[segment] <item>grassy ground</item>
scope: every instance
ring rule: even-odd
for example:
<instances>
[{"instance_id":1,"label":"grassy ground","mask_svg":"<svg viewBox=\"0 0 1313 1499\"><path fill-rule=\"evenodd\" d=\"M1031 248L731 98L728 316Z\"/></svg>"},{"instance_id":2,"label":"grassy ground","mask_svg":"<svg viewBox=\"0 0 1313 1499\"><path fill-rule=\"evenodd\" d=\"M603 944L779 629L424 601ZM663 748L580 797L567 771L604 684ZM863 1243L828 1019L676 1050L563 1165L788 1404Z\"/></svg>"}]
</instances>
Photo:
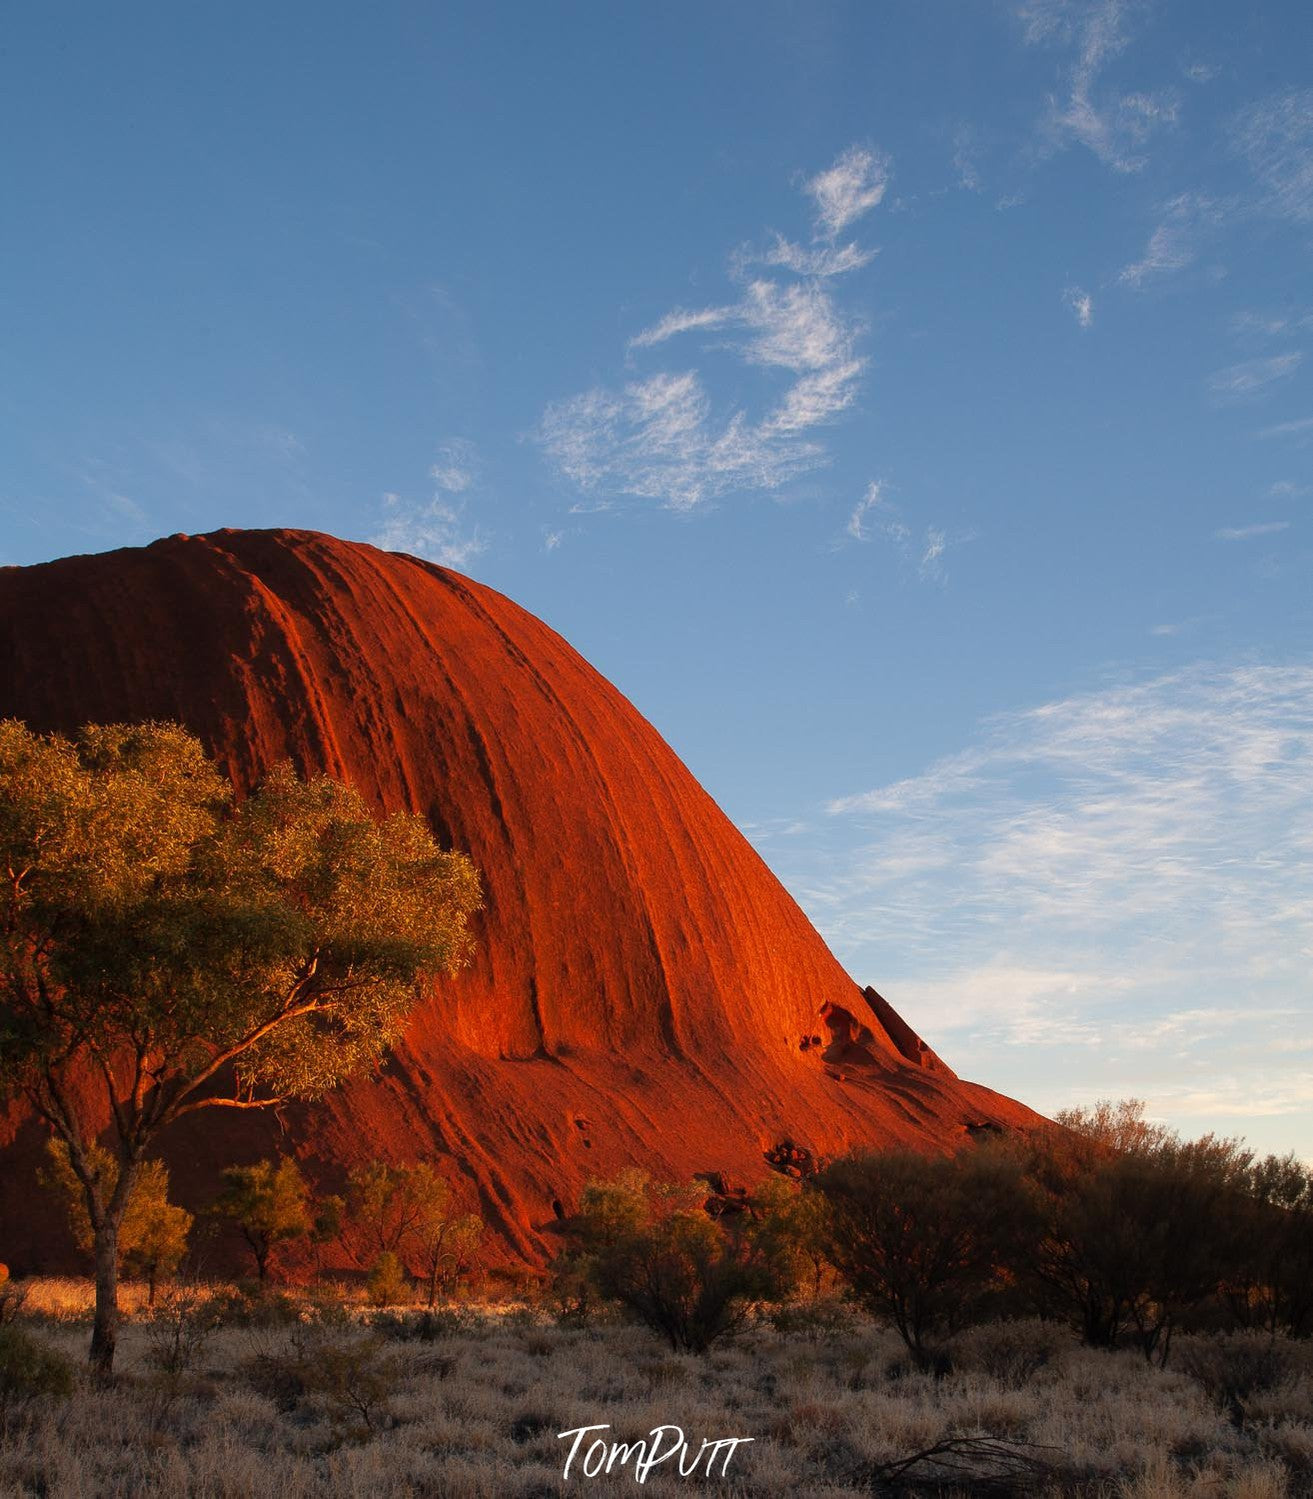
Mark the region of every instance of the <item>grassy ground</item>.
<instances>
[{"instance_id":1,"label":"grassy ground","mask_svg":"<svg viewBox=\"0 0 1313 1499\"><path fill-rule=\"evenodd\" d=\"M568 1448L556 1432L606 1422L617 1439L634 1440L660 1424L677 1423L694 1439L749 1435L722 1479L680 1478L663 1464L644 1485L654 1493L848 1496L907 1493L1082 1494L1144 1499L1230 1495L1250 1499L1313 1494L1313 1358L1305 1347L1254 1339L1181 1339L1166 1372L1148 1368L1137 1354L1082 1350L1063 1330L1035 1321L978 1329L958 1340L952 1373L939 1379L908 1370L895 1337L843 1310L836 1327L760 1325L705 1357L675 1356L642 1329L618 1325L561 1329L528 1310L482 1308L441 1316L417 1338L413 1311L369 1328L363 1312L291 1310L281 1326L222 1326L179 1358L175 1336L187 1323L168 1309L154 1321L138 1315L122 1331L118 1380L102 1390L81 1379L72 1397L0 1401L0 1495L103 1496L369 1496L431 1495L464 1499L630 1491L634 1473L561 1479ZM87 1349L86 1288L73 1282L34 1286L19 1324L79 1363ZM939 1444L943 1450L896 1473L897 1466Z\"/></svg>"}]
</instances>

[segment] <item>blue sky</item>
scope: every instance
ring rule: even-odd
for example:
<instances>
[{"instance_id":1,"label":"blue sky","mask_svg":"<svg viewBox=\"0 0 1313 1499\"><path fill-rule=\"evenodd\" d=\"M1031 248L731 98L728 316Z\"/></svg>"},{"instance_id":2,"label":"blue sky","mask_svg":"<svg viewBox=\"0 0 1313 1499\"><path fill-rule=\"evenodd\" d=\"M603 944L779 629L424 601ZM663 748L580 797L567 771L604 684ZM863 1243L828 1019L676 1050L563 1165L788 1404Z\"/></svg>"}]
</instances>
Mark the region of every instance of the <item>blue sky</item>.
<instances>
[{"instance_id":1,"label":"blue sky","mask_svg":"<svg viewBox=\"0 0 1313 1499\"><path fill-rule=\"evenodd\" d=\"M549 5L49 4L7 7L0 60L4 210L0 234L0 559L17 564L226 525L302 525L426 554L501 588L558 628L653 720L798 897L858 979L878 985L959 1069L1045 1108L1133 1093L1181 1129L1242 1132L1264 1147L1313 1153L1313 525L1313 9L1305 4L1028 0L1000 3Z\"/></svg>"}]
</instances>

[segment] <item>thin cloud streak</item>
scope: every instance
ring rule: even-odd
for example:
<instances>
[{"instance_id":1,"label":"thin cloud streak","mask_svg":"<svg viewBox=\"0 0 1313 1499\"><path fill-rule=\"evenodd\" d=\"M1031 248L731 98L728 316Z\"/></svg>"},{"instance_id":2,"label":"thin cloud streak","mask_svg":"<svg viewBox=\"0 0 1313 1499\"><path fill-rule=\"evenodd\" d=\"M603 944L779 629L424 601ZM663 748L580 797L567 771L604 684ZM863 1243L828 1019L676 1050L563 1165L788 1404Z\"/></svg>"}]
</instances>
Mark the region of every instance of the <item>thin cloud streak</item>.
<instances>
[{"instance_id":1,"label":"thin cloud streak","mask_svg":"<svg viewBox=\"0 0 1313 1499\"><path fill-rule=\"evenodd\" d=\"M461 571L487 550L487 540L476 530L466 531L462 509L436 496L428 502L411 502L395 492L387 492L382 497L383 523L369 541L382 549L420 557Z\"/></svg>"},{"instance_id":2,"label":"thin cloud streak","mask_svg":"<svg viewBox=\"0 0 1313 1499\"><path fill-rule=\"evenodd\" d=\"M1292 436L1301 437L1306 434L1313 435L1313 416L1276 423L1261 430L1257 435L1263 439L1267 439Z\"/></svg>"},{"instance_id":3,"label":"thin cloud streak","mask_svg":"<svg viewBox=\"0 0 1313 1499\"><path fill-rule=\"evenodd\" d=\"M1262 191L1264 207L1273 214L1300 223L1313 222L1313 89L1291 89L1273 96L1242 111L1232 122L1231 139L1234 150L1247 162Z\"/></svg>"},{"instance_id":4,"label":"thin cloud streak","mask_svg":"<svg viewBox=\"0 0 1313 1499\"><path fill-rule=\"evenodd\" d=\"M476 482L481 465L477 447L466 439L450 438L441 444L429 474L435 488L428 501L414 501L394 491L385 492L380 499L381 521L379 528L368 540L385 551L401 552L462 570L488 549L488 537L476 526L470 527L466 521L467 493Z\"/></svg>"},{"instance_id":5,"label":"thin cloud streak","mask_svg":"<svg viewBox=\"0 0 1313 1499\"><path fill-rule=\"evenodd\" d=\"M591 497L588 508L608 508L620 495L649 500L685 512L735 491L772 491L830 461L822 432L854 404L867 360L858 348L863 326L841 307L831 286L836 277L867 265L875 251L835 243L835 236L882 201L888 178L888 160L856 146L803 186L816 203L813 246L805 249L778 235L765 255L734 254L730 268L741 274L751 264L767 264L799 276L790 283L759 275L748 279L736 301L700 309L676 308L628 340L630 355L658 349L696 334L716 334L715 348L785 387L755 417L742 407L720 411L701 368L667 369L631 380L617 390L600 386L546 407L535 437L562 476Z\"/></svg>"},{"instance_id":6,"label":"thin cloud streak","mask_svg":"<svg viewBox=\"0 0 1313 1499\"><path fill-rule=\"evenodd\" d=\"M1249 400L1258 396L1274 383L1292 376L1301 365L1303 357L1301 353L1295 352L1267 358L1248 360L1216 372L1208 380L1209 391L1216 401L1227 403Z\"/></svg>"},{"instance_id":7,"label":"thin cloud streak","mask_svg":"<svg viewBox=\"0 0 1313 1499\"><path fill-rule=\"evenodd\" d=\"M1279 533L1289 528L1290 523L1286 521L1275 521L1230 528L1221 528L1215 531L1214 535L1217 539L1231 541L1242 541Z\"/></svg>"},{"instance_id":8,"label":"thin cloud streak","mask_svg":"<svg viewBox=\"0 0 1313 1499\"><path fill-rule=\"evenodd\" d=\"M1074 141L1089 149L1103 164L1123 174L1139 171L1148 160L1143 149L1153 134L1176 123L1180 99L1174 90L1121 93L1101 81L1109 64L1130 46L1129 19L1140 7L1125 0L1033 0L1019 9L1027 44L1055 46L1075 53L1064 73L1063 97L1052 97L1043 129L1055 148Z\"/></svg>"},{"instance_id":9,"label":"thin cloud streak","mask_svg":"<svg viewBox=\"0 0 1313 1499\"><path fill-rule=\"evenodd\" d=\"M1148 283L1180 272L1191 266L1197 258L1199 240L1223 221L1227 208L1214 200L1190 192L1176 196L1162 206L1160 221L1151 233L1140 259L1125 266L1118 276L1119 283L1140 290Z\"/></svg>"},{"instance_id":10,"label":"thin cloud streak","mask_svg":"<svg viewBox=\"0 0 1313 1499\"><path fill-rule=\"evenodd\" d=\"M777 857L777 868L852 971L874 975L886 994L929 1033L989 1044L1121 1046L1124 1021L1151 1025L1184 1008L1241 1007L1275 1016L1307 1002L1313 930L1313 663L1284 666L1197 666L1168 675L1067 698L988 720L971 745L913 777L832 801L829 832ZM1278 1034L1286 1021L1262 1021Z\"/></svg>"}]
</instances>

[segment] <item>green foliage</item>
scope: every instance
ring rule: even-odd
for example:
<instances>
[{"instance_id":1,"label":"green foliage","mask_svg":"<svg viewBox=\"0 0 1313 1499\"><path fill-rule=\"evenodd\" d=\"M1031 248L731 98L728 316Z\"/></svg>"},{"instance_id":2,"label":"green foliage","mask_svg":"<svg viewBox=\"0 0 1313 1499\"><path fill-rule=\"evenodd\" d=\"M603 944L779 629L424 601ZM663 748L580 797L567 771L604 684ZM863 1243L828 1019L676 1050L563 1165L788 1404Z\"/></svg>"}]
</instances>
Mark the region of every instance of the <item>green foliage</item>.
<instances>
[{"instance_id":1,"label":"green foliage","mask_svg":"<svg viewBox=\"0 0 1313 1499\"><path fill-rule=\"evenodd\" d=\"M420 1277L426 1289L426 1305L432 1309L440 1296L450 1296L464 1276L468 1276L477 1262L485 1227L483 1220L476 1214L459 1214L431 1219L416 1236L416 1251Z\"/></svg>"},{"instance_id":2,"label":"green foliage","mask_svg":"<svg viewBox=\"0 0 1313 1499\"><path fill-rule=\"evenodd\" d=\"M758 1186L750 1197L750 1210L757 1221L759 1234L775 1236L778 1252L790 1266L790 1279L814 1300L820 1299L833 1278L828 1256L828 1218L824 1196L814 1190L801 1188L791 1180L773 1175Z\"/></svg>"},{"instance_id":3,"label":"green foliage","mask_svg":"<svg viewBox=\"0 0 1313 1499\"><path fill-rule=\"evenodd\" d=\"M1146 1357L1166 1363L1174 1330L1192 1310L1219 1296L1222 1286L1240 1274L1254 1247L1247 1242L1244 1203L1252 1156L1237 1143L1208 1136L1189 1142L1141 1120L1142 1106L1133 1100L1113 1111L1110 1106L1061 1116L1070 1133L1052 1135L1033 1146L1027 1168L1040 1193L1043 1227L1022 1267L1039 1284L1041 1309L1066 1314L1093 1346L1115 1347L1129 1332Z\"/></svg>"},{"instance_id":4,"label":"green foliage","mask_svg":"<svg viewBox=\"0 0 1313 1499\"><path fill-rule=\"evenodd\" d=\"M248 1095L313 1096L379 1057L401 1032L420 976L457 967L470 952L467 918L479 904L478 879L467 858L438 850L422 818L397 814L378 820L355 789L321 778L305 782L284 766L239 805L195 740L173 724L89 726L74 740L34 734L10 720L0 725L0 853L15 876L0 892L7 990L0 1014L0 1054L6 1074L51 1105L48 1068L60 1065L69 1050L114 1069L121 1049L137 1055L147 1092L162 1121L212 1100L222 1062L233 1062ZM121 1107L135 1101L118 1086L112 1090Z\"/></svg>"},{"instance_id":5,"label":"green foliage","mask_svg":"<svg viewBox=\"0 0 1313 1499\"><path fill-rule=\"evenodd\" d=\"M92 1356L103 1370L112 1364L119 1231L146 1151L161 1128L200 1108L257 1108L279 1099L314 1097L378 1060L401 1034L420 978L459 967L470 952L468 919L479 903L478 877L465 856L439 850L422 818L397 814L379 820L357 791L324 778L302 781L286 766L240 803L191 735L171 724L88 726L72 740L0 722L0 866L11 873L0 894L0 1080L22 1093L67 1147L96 1243L98 1306ZM112 1187L94 1162L87 1077L100 1083L113 1123L117 1170Z\"/></svg>"},{"instance_id":6,"label":"green foliage","mask_svg":"<svg viewBox=\"0 0 1313 1499\"><path fill-rule=\"evenodd\" d=\"M367 1293L372 1304L379 1307L394 1305L403 1300L406 1291L407 1279L405 1269L399 1257L392 1250L385 1250L377 1259L372 1267L367 1280Z\"/></svg>"},{"instance_id":7,"label":"green foliage","mask_svg":"<svg viewBox=\"0 0 1313 1499\"><path fill-rule=\"evenodd\" d=\"M399 1254L417 1234L423 1234L430 1224L445 1217L449 1192L447 1184L427 1163L393 1166L380 1161L373 1161L353 1170L348 1178L347 1211L350 1220L372 1252Z\"/></svg>"},{"instance_id":8,"label":"green foliage","mask_svg":"<svg viewBox=\"0 0 1313 1499\"><path fill-rule=\"evenodd\" d=\"M295 1160L290 1157L280 1157L276 1160L264 1160L251 1165L225 1168L222 1174L222 1189L214 1204L214 1212L236 1222L255 1261L258 1279L262 1284L266 1281L272 1255L277 1246L310 1235L315 1225L308 1186Z\"/></svg>"},{"instance_id":9,"label":"green foliage","mask_svg":"<svg viewBox=\"0 0 1313 1499\"><path fill-rule=\"evenodd\" d=\"M923 1367L943 1336L989 1312L1030 1311L1066 1318L1091 1346L1113 1348L1129 1338L1149 1360L1165 1364L1177 1329L1216 1324L1229 1314L1242 1324L1299 1330L1313 1314L1312 1186L1306 1168L1292 1158L1255 1162L1240 1142L1207 1136L1189 1142L1145 1118L1142 1103L1132 1100L1062 1113L1060 1128L973 1145L949 1160L896 1151L849 1156L833 1164L814 1183L829 1205L829 1253L859 1303L893 1323Z\"/></svg>"},{"instance_id":10,"label":"green foliage","mask_svg":"<svg viewBox=\"0 0 1313 1499\"><path fill-rule=\"evenodd\" d=\"M1001 1155L969 1147L956 1158L935 1157L902 1150L855 1153L832 1163L812 1181L827 1205L827 1251L859 1303L873 1315L891 1321L920 1368L934 1362L939 1339L980 1316L1034 1223L1030 1199L1017 1164Z\"/></svg>"},{"instance_id":11,"label":"green foliage","mask_svg":"<svg viewBox=\"0 0 1313 1499\"><path fill-rule=\"evenodd\" d=\"M794 1266L790 1250L775 1228L745 1212L717 1221L700 1206L704 1193L697 1184L666 1186L653 1185L641 1172L629 1171L612 1182L591 1182L584 1191L580 1213L572 1226L573 1247L559 1268L559 1275L579 1281L602 1299L619 1304L641 1323L664 1336L675 1350L704 1353L714 1342L740 1328L754 1302L779 1299L792 1289Z\"/></svg>"},{"instance_id":12,"label":"green foliage","mask_svg":"<svg viewBox=\"0 0 1313 1499\"><path fill-rule=\"evenodd\" d=\"M169 1200L169 1175L163 1161L154 1160L141 1163L119 1227L118 1249L128 1270L147 1278L150 1304L154 1304L158 1279L174 1274L186 1254L193 1216ZM69 1146L65 1141L53 1137L47 1144L48 1166L38 1174L42 1185L58 1193L64 1201L75 1241L79 1249L89 1254L94 1246L94 1233L88 1211L85 1191L71 1164ZM86 1157L105 1194L112 1195L118 1180L118 1162L99 1145L84 1146Z\"/></svg>"},{"instance_id":13,"label":"green foliage","mask_svg":"<svg viewBox=\"0 0 1313 1499\"><path fill-rule=\"evenodd\" d=\"M12 1401L44 1396L66 1397L72 1393L74 1385L73 1369L67 1359L19 1327L10 1324L0 1326L0 1407Z\"/></svg>"},{"instance_id":14,"label":"green foliage","mask_svg":"<svg viewBox=\"0 0 1313 1499\"><path fill-rule=\"evenodd\" d=\"M346 1204L346 1218L369 1254L392 1254L426 1286L427 1304L432 1308L440 1293L449 1293L461 1276L468 1273L477 1255L484 1226L478 1215L453 1213L449 1185L427 1162L396 1166L376 1161L355 1169L349 1177Z\"/></svg>"},{"instance_id":15,"label":"green foliage","mask_svg":"<svg viewBox=\"0 0 1313 1499\"><path fill-rule=\"evenodd\" d=\"M301 1302L284 1292L269 1290L255 1282L248 1281L220 1291L208 1301L208 1309L219 1327L266 1329L286 1327L302 1323L305 1309Z\"/></svg>"}]
</instances>

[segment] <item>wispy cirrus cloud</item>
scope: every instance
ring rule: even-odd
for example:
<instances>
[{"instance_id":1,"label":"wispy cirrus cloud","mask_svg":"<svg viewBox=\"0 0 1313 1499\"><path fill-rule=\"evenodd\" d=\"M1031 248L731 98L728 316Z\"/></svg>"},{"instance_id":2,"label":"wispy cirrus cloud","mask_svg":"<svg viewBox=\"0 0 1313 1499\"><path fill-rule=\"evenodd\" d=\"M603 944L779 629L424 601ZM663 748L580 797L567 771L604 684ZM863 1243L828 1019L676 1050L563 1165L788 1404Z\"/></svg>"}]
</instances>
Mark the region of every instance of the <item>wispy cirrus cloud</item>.
<instances>
[{"instance_id":1,"label":"wispy cirrus cloud","mask_svg":"<svg viewBox=\"0 0 1313 1499\"><path fill-rule=\"evenodd\" d=\"M1260 396L1271 386L1293 375L1302 363L1303 355L1297 351L1281 355L1244 361L1215 372L1206 381L1213 400L1223 403L1232 403L1251 400Z\"/></svg>"},{"instance_id":2,"label":"wispy cirrus cloud","mask_svg":"<svg viewBox=\"0 0 1313 1499\"><path fill-rule=\"evenodd\" d=\"M1257 435L1263 439L1290 437L1301 439L1313 438L1313 416L1286 421L1271 425L1260 430Z\"/></svg>"},{"instance_id":3,"label":"wispy cirrus cloud","mask_svg":"<svg viewBox=\"0 0 1313 1499\"><path fill-rule=\"evenodd\" d=\"M488 549L488 539L477 525L470 526L466 517L467 502L464 497L475 483L481 466L476 445L464 439L450 438L440 445L429 475L434 488L426 500L412 500L392 490L381 495L379 528L368 540L385 550L403 552L461 570Z\"/></svg>"},{"instance_id":4,"label":"wispy cirrus cloud","mask_svg":"<svg viewBox=\"0 0 1313 1499\"><path fill-rule=\"evenodd\" d=\"M723 327L735 310L731 307L690 310L674 309L653 326L633 336L628 342L631 349L652 347L685 332Z\"/></svg>"},{"instance_id":5,"label":"wispy cirrus cloud","mask_svg":"<svg viewBox=\"0 0 1313 1499\"><path fill-rule=\"evenodd\" d=\"M771 852L781 874L855 975L869 974L919 1029L978 1058L991 1047L1081 1046L1124 1060L1137 1027L1179 1023L1189 1032L1206 1075L1206 1043L1228 1013L1246 1013L1254 1079L1271 1074L1273 1046L1290 1028L1291 1009L1307 1013L1313 927L1313 662L1285 666L1199 665L1150 679L1124 682L986 720L964 748L906 779L838 798L829 805L828 831ZM1180 1014L1191 1009L1209 1014L1185 1024ZM1065 1073L1068 1097L1080 1067Z\"/></svg>"},{"instance_id":6,"label":"wispy cirrus cloud","mask_svg":"<svg viewBox=\"0 0 1313 1499\"><path fill-rule=\"evenodd\" d=\"M918 574L924 580L940 582L944 580L943 558L950 545L975 539L974 534L950 539L944 529L934 525L925 526L923 535L918 537L902 517L898 507L887 498L883 481L871 481L863 495L851 511L845 527L845 536L852 541L865 542L880 538L892 543L905 561L915 563Z\"/></svg>"},{"instance_id":7,"label":"wispy cirrus cloud","mask_svg":"<svg viewBox=\"0 0 1313 1499\"><path fill-rule=\"evenodd\" d=\"M1224 219L1226 207L1217 201L1195 193L1186 193L1175 196L1162 206L1158 223L1151 232L1141 258L1125 266L1118 275L1119 283L1139 289L1147 283L1181 271L1192 265L1198 256L1200 241Z\"/></svg>"},{"instance_id":8,"label":"wispy cirrus cloud","mask_svg":"<svg viewBox=\"0 0 1313 1499\"><path fill-rule=\"evenodd\" d=\"M734 300L702 308L676 308L629 338L631 358L698 335L712 338L711 351L730 355L760 377L765 395L756 414L747 405L718 402L704 367L665 369L632 379L618 388L598 387L546 407L535 436L560 473L588 495L590 508L603 508L621 496L655 501L671 509L689 510L734 491L772 491L829 461L822 431L853 405L867 361L859 347L863 326L839 301L833 281L868 264L874 252L836 238L881 202L889 179L887 158L855 146L803 186L815 204L812 242L805 247L777 235L764 253L735 252L729 264L744 284ZM798 279L746 274L753 265L784 271Z\"/></svg>"},{"instance_id":9,"label":"wispy cirrus cloud","mask_svg":"<svg viewBox=\"0 0 1313 1499\"><path fill-rule=\"evenodd\" d=\"M910 534L905 526L892 515L892 508L883 497L883 481L872 480L851 513L846 528L847 535L854 540L861 541L868 540L876 530L899 540L905 540Z\"/></svg>"},{"instance_id":10,"label":"wispy cirrus cloud","mask_svg":"<svg viewBox=\"0 0 1313 1499\"><path fill-rule=\"evenodd\" d=\"M1238 338L1251 342L1258 342L1277 337L1288 336L1313 329L1313 311L1296 307L1279 313L1268 311L1264 312L1250 309L1234 314L1230 321L1231 330Z\"/></svg>"},{"instance_id":11,"label":"wispy cirrus cloud","mask_svg":"<svg viewBox=\"0 0 1313 1499\"><path fill-rule=\"evenodd\" d=\"M475 483L479 470L479 460L475 444L465 439L453 438L440 445L434 464L430 467L430 475L437 489L449 494L462 494Z\"/></svg>"},{"instance_id":12,"label":"wispy cirrus cloud","mask_svg":"<svg viewBox=\"0 0 1313 1499\"><path fill-rule=\"evenodd\" d=\"M1063 294L1063 302L1072 312L1080 328L1087 331L1093 324L1093 300L1091 295L1079 287L1073 286L1067 288Z\"/></svg>"},{"instance_id":13,"label":"wispy cirrus cloud","mask_svg":"<svg viewBox=\"0 0 1313 1499\"><path fill-rule=\"evenodd\" d=\"M1123 92L1105 80L1106 68L1130 46L1133 19L1145 8L1131 0L1029 0L1018 9L1026 43L1052 47L1069 54L1059 90L1050 100L1042 131L1055 148L1075 141L1090 150L1102 163L1121 173L1140 171L1147 159L1143 149L1154 133L1175 123L1179 109L1179 97L1174 89Z\"/></svg>"},{"instance_id":14,"label":"wispy cirrus cloud","mask_svg":"<svg viewBox=\"0 0 1313 1499\"><path fill-rule=\"evenodd\" d=\"M879 252L875 247L862 247L853 241L843 245L801 246L776 233L770 246L761 252L739 251L736 260L740 266L756 264L786 269L800 275L819 277L830 277L861 269L870 263Z\"/></svg>"},{"instance_id":15,"label":"wispy cirrus cloud","mask_svg":"<svg viewBox=\"0 0 1313 1499\"><path fill-rule=\"evenodd\" d=\"M1249 524L1237 527L1225 527L1217 529L1214 533L1216 539L1230 541L1242 541L1277 534L1289 528L1290 521L1272 521Z\"/></svg>"},{"instance_id":16,"label":"wispy cirrus cloud","mask_svg":"<svg viewBox=\"0 0 1313 1499\"><path fill-rule=\"evenodd\" d=\"M1237 115L1231 123L1230 138L1235 151L1246 160L1262 192L1264 205L1271 213L1301 223L1313 222L1313 89L1289 89L1252 105Z\"/></svg>"},{"instance_id":17,"label":"wispy cirrus cloud","mask_svg":"<svg viewBox=\"0 0 1313 1499\"><path fill-rule=\"evenodd\" d=\"M818 237L834 238L851 224L880 204L886 192L890 175L890 159L885 155L854 145L843 152L832 166L808 180L804 187L816 204L816 232Z\"/></svg>"}]
</instances>

